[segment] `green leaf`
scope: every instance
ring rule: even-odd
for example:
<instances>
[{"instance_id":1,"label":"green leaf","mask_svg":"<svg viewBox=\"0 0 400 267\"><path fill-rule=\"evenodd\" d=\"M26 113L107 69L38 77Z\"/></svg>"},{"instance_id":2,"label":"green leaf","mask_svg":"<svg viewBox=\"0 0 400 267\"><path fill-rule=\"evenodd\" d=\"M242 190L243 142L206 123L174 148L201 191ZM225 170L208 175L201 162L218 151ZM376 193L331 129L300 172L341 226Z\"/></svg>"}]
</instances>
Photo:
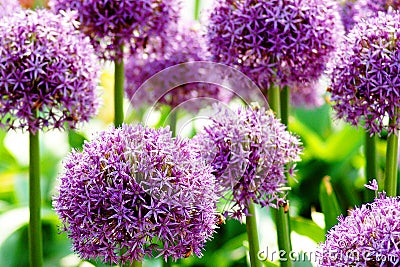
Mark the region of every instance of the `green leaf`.
<instances>
[{"instance_id":1,"label":"green leaf","mask_svg":"<svg viewBox=\"0 0 400 267\"><path fill-rule=\"evenodd\" d=\"M330 180L330 176L325 176L322 181L320 185L320 189L319 196L321 207L324 214L325 220L325 228L327 232L332 226L336 225L337 221L337 217L341 214L341 210Z\"/></svg>"},{"instance_id":2,"label":"green leaf","mask_svg":"<svg viewBox=\"0 0 400 267\"><path fill-rule=\"evenodd\" d=\"M325 234L324 230L311 220L301 217L291 217L291 222L290 220L292 230L301 235L309 237L311 239L317 243L322 242L323 242L325 238Z\"/></svg>"},{"instance_id":3,"label":"green leaf","mask_svg":"<svg viewBox=\"0 0 400 267\"><path fill-rule=\"evenodd\" d=\"M71 148L82 149L84 143L87 139L84 135L73 130L70 130L68 133L68 141Z\"/></svg>"}]
</instances>

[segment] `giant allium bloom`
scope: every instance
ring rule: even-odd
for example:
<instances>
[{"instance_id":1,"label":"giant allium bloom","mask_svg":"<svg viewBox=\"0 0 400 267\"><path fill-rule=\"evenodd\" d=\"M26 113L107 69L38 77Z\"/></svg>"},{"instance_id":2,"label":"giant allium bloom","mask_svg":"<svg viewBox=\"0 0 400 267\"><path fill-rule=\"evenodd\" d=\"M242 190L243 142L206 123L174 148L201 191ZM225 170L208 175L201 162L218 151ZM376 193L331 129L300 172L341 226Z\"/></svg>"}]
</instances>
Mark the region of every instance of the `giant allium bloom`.
<instances>
[{"instance_id":1,"label":"giant allium bloom","mask_svg":"<svg viewBox=\"0 0 400 267\"><path fill-rule=\"evenodd\" d=\"M61 219L65 230L73 242L73 249L84 259L100 259L105 262L126 263L134 260L141 261L145 255L176 259L189 256L192 252L199 256L206 240L210 239L216 224L216 195L214 191L215 178L211 173L211 167L196 158L197 157L188 140L179 138L173 139L168 128L155 130L141 126L123 125L122 128L112 128L99 134L96 138L84 145L82 152L74 151L66 159L64 163L65 172L59 177L59 194L54 199L54 207Z\"/></svg>"},{"instance_id":2,"label":"giant allium bloom","mask_svg":"<svg viewBox=\"0 0 400 267\"><path fill-rule=\"evenodd\" d=\"M20 4L18 0L2 0L0 3L0 18L11 14L17 11L21 10L21 8Z\"/></svg>"},{"instance_id":3,"label":"giant allium bloom","mask_svg":"<svg viewBox=\"0 0 400 267\"><path fill-rule=\"evenodd\" d=\"M333 106L339 118L343 118L353 125L361 125L372 133L379 133L384 129L390 133L399 128L400 118L397 110L400 106L400 82L399 77L400 39L400 17L399 13L391 14L379 13L378 17L368 19L355 25L346 38L341 46L332 65L331 76L331 90ZM388 124L385 119L386 116L393 118L397 116L396 123Z\"/></svg>"},{"instance_id":4,"label":"giant allium bloom","mask_svg":"<svg viewBox=\"0 0 400 267\"><path fill-rule=\"evenodd\" d=\"M400 197L388 197L383 193L376 198L374 202L366 204L349 211L348 217L339 216L338 220L338 224L329 230L324 243L319 246L317 257L318 255L319 266L373 266L392 267L399 266L400 262Z\"/></svg>"},{"instance_id":5,"label":"giant allium bloom","mask_svg":"<svg viewBox=\"0 0 400 267\"><path fill-rule=\"evenodd\" d=\"M210 15L207 35L209 46L209 50L212 54L215 61L239 67L242 71L259 84L262 89L267 89L273 84L283 86L298 82L313 82L323 73L327 62L336 48L343 30L338 11L338 3L333 0L311 0L307 1L291 0L219 0Z\"/></svg>"},{"instance_id":6,"label":"giant allium bloom","mask_svg":"<svg viewBox=\"0 0 400 267\"><path fill-rule=\"evenodd\" d=\"M98 104L96 100L98 75L97 60L89 40L75 29L74 22L68 14L56 15L45 10L23 10L0 20L0 125L9 129L21 129L33 132L43 128L63 128L66 124L73 128L78 122L87 121L95 114Z\"/></svg>"},{"instance_id":7,"label":"giant allium bloom","mask_svg":"<svg viewBox=\"0 0 400 267\"><path fill-rule=\"evenodd\" d=\"M206 97L226 101L230 100L221 87L214 85L200 82L186 83L186 81L198 81L199 74L199 68L192 65L177 67L173 74L170 72L160 73L157 79L152 79L151 84L153 85L145 89L141 87L145 81L161 71L173 66L183 63L206 60L207 59L204 41L196 25L183 25L183 23L177 28L170 28L168 32L168 39L153 38L149 40L145 50L137 51L131 55L127 61L125 67L126 80L125 87L126 92L133 106L137 107L144 104L151 105L155 103L167 105L173 108L187 101L197 99L197 101L191 101L190 105L183 106L191 111L197 111L201 106L201 102L198 98ZM175 84L185 84L175 88Z\"/></svg>"},{"instance_id":8,"label":"giant allium bloom","mask_svg":"<svg viewBox=\"0 0 400 267\"><path fill-rule=\"evenodd\" d=\"M299 139L287 131L285 125L281 124L279 120L275 118L272 111L261 108L245 108L239 109L235 112L230 111L222 106L223 105L214 106L217 111L211 118L211 124L207 126L193 138L202 158L212 165L216 179L219 193L230 203L226 214L239 220L244 214L248 215L247 207L251 201L260 205L275 207L284 203L283 188L287 182L286 173L293 173L294 163L300 160L299 155L301 151Z\"/></svg>"},{"instance_id":9,"label":"giant allium bloom","mask_svg":"<svg viewBox=\"0 0 400 267\"><path fill-rule=\"evenodd\" d=\"M81 23L81 30L91 37L92 42L96 49L99 55L105 59L120 59L124 53L121 49L121 45L129 45L133 52L139 47L145 45L146 41L150 36L157 35L165 35L165 30L170 24L175 22L177 18L179 4L178 0L84 0L51 0L49 4L54 11L73 9L77 11L78 15L78 19Z\"/></svg>"}]
</instances>

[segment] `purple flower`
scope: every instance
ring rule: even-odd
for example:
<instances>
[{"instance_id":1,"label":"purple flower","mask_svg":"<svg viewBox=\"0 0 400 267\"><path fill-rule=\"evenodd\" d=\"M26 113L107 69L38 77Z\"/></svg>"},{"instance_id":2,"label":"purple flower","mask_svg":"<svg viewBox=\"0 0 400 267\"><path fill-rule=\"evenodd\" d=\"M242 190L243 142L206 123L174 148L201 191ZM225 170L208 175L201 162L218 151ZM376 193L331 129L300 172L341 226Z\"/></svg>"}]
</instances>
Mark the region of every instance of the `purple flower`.
<instances>
[{"instance_id":1,"label":"purple flower","mask_svg":"<svg viewBox=\"0 0 400 267\"><path fill-rule=\"evenodd\" d=\"M322 76L319 80L311 82L297 83L293 83L295 84L289 86L291 93L291 103L293 106L311 108L318 107L324 104L324 99L326 84L324 80L325 76Z\"/></svg>"},{"instance_id":2,"label":"purple flower","mask_svg":"<svg viewBox=\"0 0 400 267\"><path fill-rule=\"evenodd\" d=\"M308 83L316 81L324 71L326 64L337 46L343 31L336 1L330 0L312 0L308 1L286 0L259 1L253 0L219 0L210 15L207 36L209 47L213 60L231 65L236 66L256 82L263 90L267 90L273 83L279 86L298 84L299 88L303 83Z\"/></svg>"},{"instance_id":3,"label":"purple flower","mask_svg":"<svg viewBox=\"0 0 400 267\"><path fill-rule=\"evenodd\" d=\"M400 107L400 78L399 73L400 43L399 39L400 33L400 17L399 13L389 14L379 13L378 17L370 18L355 25L342 44L332 64L331 75L331 86L329 90L332 95L333 107L336 111L339 118L343 118L351 124L364 127L372 134L386 130L391 134L395 129L399 129L400 118L396 110ZM385 121L386 117L393 118L397 117L396 122L390 124Z\"/></svg>"},{"instance_id":4,"label":"purple flower","mask_svg":"<svg viewBox=\"0 0 400 267\"><path fill-rule=\"evenodd\" d=\"M78 122L87 121L95 114L98 105L97 101L98 65L91 42L78 32L73 25L74 21L66 13L57 15L45 10L23 10L0 20L0 126L10 129L21 129L33 132L45 128L63 128L67 125L74 128Z\"/></svg>"},{"instance_id":5,"label":"purple flower","mask_svg":"<svg viewBox=\"0 0 400 267\"><path fill-rule=\"evenodd\" d=\"M247 207L250 201L266 206L274 207L285 202L282 194L286 181L286 173L292 173L294 163L300 160L299 154L301 153L300 142L297 137L286 131L286 127L277 120L271 111L266 111L262 108L244 108L234 112L227 110L221 105L214 107L218 110L211 118L211 124L195 136L193 140L200 152L202 157L213 167L217 182L219 194L230 200L231 206L228 211L229 215L239 220L243 214L248 215Z\"/></svg>"},{"instance_id":6,"label":"purple flower","mask_svg":"<svg viewBox=\"0 0 400 267\"><path fill-rule=\"evenodd\" d=\"M162 71L170 67L183 63L206 60L207 59L204 41L196 25L183 25L183 23L177 28L170 28L168 32L168 39L154 38L149 39L146 48L136 52L129 57L125 65L125 73L126 77L125 90L133 106L137 107L145 104L150 105L157 103L165 104L173 108L183 104L183 107L191 111L195 112L202 107L202 103L201 98L205 97L221 100L225 102L229 101L230 97L224 92L223 88L216 85L199 82L185 83L188 81L199 81L199 69L195 67L181 65L181 67L177 67L173 74L168 71L164 73ZM159 78L152 80L152 85L149 89L140 88L143 83L157 73ZM185 84L175 88L175 84ZM191 102L185 105L186 100Z\"/></svg>"},{"instance_id":7,"label":"purple flower","mask_svg":"<svg viewBox=\"0 0 400 267\"><path fill-rule=\"evenodd\" d=\"M106 60L121 59L123 55L121 48L122 44L130 47L133 52L138 48L146 44L147 38L154 35L165 35L165 30L170 24L175 22L177 18L179 3L177 0L126 0L122 1L110 0L88 0L84 1L78 0L50 0L51 9L55 11L71 9L77 11L78 19L81 23L81 30L91 37L92 42L99 55Z\"/></svg>"},{"instance_id":8,"label":"purple flower","mask_svg":"<svg viewBox=\"0 0 400 267\"><path fill-rule=\"evenodd\" d=\"M54 197L53 206L63 222L63 229L73 241L73 249L84 259L100 259L105 262L123 264L134 260L141 261L144 256L160 256L176 259L186 257L192 253L198 256L202 255L201 250L214 231L217 222L216 211L215 177L211 174L212 168L201 161L197 160L197 156L188 139L172 138L169 128L155 130L141 126L123 125L122 128L112 128L101 133L90 142L85 143L82 152L72 152L63 163L65 171L59 178L60 183L58 196Z\"/></svg>"},{"instance_id":9,"label":"purple flower","mask_svg":"<svg viewBox=\"0 0 400 267\"><path fill-rule=\"evenodd\" d=\"M21 6L18 0L2 0L0 3L0 18L7 16L11 14L20 10L21 10Z\"/></svg>"},{"instance_id":10,"label":"purple flower","mask_svg":"<svg viewBox=\"0 0 400 267\"><path fill-rule=\"evenodd\" d=\"M368 183L363 186L370 190L377 191L378 189L378 184L376 180L377 179L373 179L373 180Z\"/></svg>"},{"instance_id":11,"label":"purple flower","mask_svg":"<svg viewBox=\"0 0 400 267\"><path fill-rule=\"evenodd\" d=\"M329 230L324 243L320 245L317 256L319 261L319 266L377 266L390 267L399 266L400 260L400 251L399 247L400 239L400 197L386 197L383 192L374 202L366 204L349 211L348 217L339 216L338 220L338 224Z\"/></svg>"}]
</instances>

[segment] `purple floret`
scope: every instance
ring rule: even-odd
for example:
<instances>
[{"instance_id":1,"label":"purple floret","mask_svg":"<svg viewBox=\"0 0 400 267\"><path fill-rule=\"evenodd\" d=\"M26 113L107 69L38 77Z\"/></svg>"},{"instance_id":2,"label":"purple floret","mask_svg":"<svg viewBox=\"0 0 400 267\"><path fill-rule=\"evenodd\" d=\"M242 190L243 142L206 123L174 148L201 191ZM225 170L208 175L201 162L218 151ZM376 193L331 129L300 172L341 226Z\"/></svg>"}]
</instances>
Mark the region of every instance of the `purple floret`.
<instances>
[{"instance_id":1,"label":"purple floret","mask_svg":"<svg viewBox=\"0 0 400 267\"><path fill-rule=\"evenodd\" d=\"M210 51L215 61L224 63L232 66L236 66L256 82L264 90L268 90L270 86L274 84L280 86L297 84L300 89L302 85L315 82L322 74L328 61L337 47L343 31L336 1L330 0L311 0L307 1L285 0L258 1L253 0L219 0L210 15L207 36Z\"/></svg>"},{"instance_id":2,"label":"purple floret","mask_svg":"<svg viewBox=\"0 0 400 267\"><path fill-rule=\"evenodd\" d=\"M67 126L74 128L78 122L85 122L95 115L98 104L97 99L98 65L94 50L89 40L73 27L75 23L69 13L56 15L46 10L23 10L0 20L0 126L9 129L20 129L32 132L43 129L61 129Z\"/></svg>"},{"instance_id":3,"label":"purple floret","mask_svg":"<svg viewBox=\"0 0 400 267\"><path fill-rule=\"evenodd\" d=\"M400 71L399 67L400 49L400 16L397 12L392 14L379 13L379 17L373 17L356 24L345 39L332 64L331 75L331 86L329 90L332 96L333 107L339 117L354 125L364 127L372 134L376 133L380 134L382 130L386 130L390 134L399 129L400 119L398 112L400 105ZM397 117L396 121L388 123L386 119Z\"/></svg>"},{"instance_id":4,"label":"purple floret","mask_svg":"<svg viewBox=\"0 0 400 267\"><path fill-rule=\"evenodd\" d=\"M329 230L324 243L320 245L317 254L319 266L371 266L392 267L399 266L400 262L400 251L399 247L400 239L400 197L387 197L383 192L371 203L365 204L350 211L347 217L340 216L338 219L338 224Z\"/></svg>"},{"instance_id":5,"label":"purple floret","mask_svg":"<svg viewBox=\"0 0 400 267\"><path fill-rule=\"evenodd\" d=\"M286 174L292 172L296 162L300 160L301 147L299 139L287 131L285 126L276 119L271 111L266 111L262 108L245 108L232 112L220 105L215 107L218 111L210 118L212 123L195 136L193 140L200 152L202 158L212 165L217 182L219 194L231 202L227 215L240 220L243 215L248 215L247 206L252 201L263 206L269 206L276 207L284 202L284 187L287 181Z\"/></svg>"},{"instance_id":6,"label":"purple floret","mask_svg":"<svg viewBox=\"0 0 400 267\"><path fill-rule=\"evenodd\" d=\"M186 257L192 252L201 257L205 242L210 239L216 226L216 210L215 177L211 174L212 168L201 161L197 160L197 155L188 140L179 138L173 139L168 128L155 130L138 125L123 125L122 128L111 128L84 145L82 152L74 151L64 161L64 172L59 178L58 195L54 197L53 205L63 224L63 229L73 241L73 249L84 259L100 259L104 262L122 264L134 261L142 261L144 256L162 256L165 260L169 257L175 259Z\"/></svg>"},{"instance_id":7,"label":"purple floret","mask_svg":"<svg viewBox=\"0 0 400 267\"><path fill-rule=\"evenodd\" d=\"M0 18L7 16L13 13L21 10L21 6L18 0L4 0L0 1Z\"/></svg>"},{"instance_id":8,"label":"purple floret","mask_svg":"<svg viewBox=\"0 0 400 267\"><path fill-rule=\"evenodd\" d=\"M99 56L106 60L121 59L123 56L122 45L128 46L133 52L145 45L147 38L156 35L164 35L166 28L177 20L179 5L179 0L84 0L51 0L49 4L54 11L66 10L70 9L76 11L78 15L78 19L81 23L81 30L89 36Z\"/></svg>"}]
</instances>

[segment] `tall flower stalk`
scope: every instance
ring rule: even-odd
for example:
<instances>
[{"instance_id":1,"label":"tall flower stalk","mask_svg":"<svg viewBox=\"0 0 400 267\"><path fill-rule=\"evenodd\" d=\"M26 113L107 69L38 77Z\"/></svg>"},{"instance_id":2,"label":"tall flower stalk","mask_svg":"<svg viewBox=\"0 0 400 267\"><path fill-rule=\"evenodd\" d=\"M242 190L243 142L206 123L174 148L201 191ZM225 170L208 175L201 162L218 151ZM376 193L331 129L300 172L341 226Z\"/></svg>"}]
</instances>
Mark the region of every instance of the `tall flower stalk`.
<instances>
[{"instance_id":1,"label":"tall flower stalk","mask_svg":"<svg viewBox=\"0 0 400 267\"><path fill-rule=\"evenodd\" d=\"M97 111L97 80L98 76L97 59L94 55L94 50L89 41L75 29L73 20L69 14L55 15L46 10L38 9L37 11L25 10L17 12L0 20L0 57L2 61L0 89L0 126L10 130L25 130L29 132L29 208L30 212L29 229L29 240L30 262L31 266L39 267L43 265L41 222L40 161L39 140L40 131L53 128L58 129L68 127L75 128L79 122L88 121Z\"/></svg>"},{"instance_id":2,"label":"tall flower stalk","mask_svg":"<svg viewBox=\"0 0 400 267\"><path fill-rule=\"evenodd\" d=\"M388 134L386 157L385 182L385 189L388 195L392 196L396 195L397 179L397 161L398 139L397 135L400 127L399 108L400 104L399 93L400 85L396 82L399 78L399 73L397 68L400 31L400 16L398 12L391 12L387 13L379 12L377 16L362 20L352 28L338 51L330 71L331 75L331 84L330 91L332 96L333 108L337 111L337 116L356 126L362 126L371 135L379 135L385 130ZM367 180L375 177L367 176ZM371 157L370 161L376 160ZM385 119L389 117L389 122Z\"/></svg>"},{"instance_id":3,"label":"tall flower stalk","mask_svg":"<svg viewBox=\"0 0 400 267\"><path fill-rule=\"evenodd\" d=\"M257 107L240 109L232 112L225 109L221 106L215 106L216 113L211 117L212 123L194 137L194 141L198 146L202 156L214 169L214 174L217 179L217 186L221 196L227 200L224 214L228 217L240 220L245 214L250 248L250 261L253 266L260 266L261 263L257 257L259 247L256 220L256 215L253 204L258 204L263 207L270 206L276 208L285 203L283 187L286 182L286 172L290 172L293 163L299 160L300 147L298 139L286 131L285 127L275 117L272 112Z\"/></svg>"},{"instance_id":4,"label":"tall flower stalk","mask_svg":"<svg viewBox=\"0 0 400 267\"><path fill-rule=\"evenodd\" d=\"M124 71L124 60L125 59L121 58L119 59L115 59L114 62L115 69L114 74L114 125L117 127L121 126L124 120L124 112L123 108L124 94L124 82L125 78ZM121 47L122 51L123 47Z\"/></svg>"}]
</instances>

